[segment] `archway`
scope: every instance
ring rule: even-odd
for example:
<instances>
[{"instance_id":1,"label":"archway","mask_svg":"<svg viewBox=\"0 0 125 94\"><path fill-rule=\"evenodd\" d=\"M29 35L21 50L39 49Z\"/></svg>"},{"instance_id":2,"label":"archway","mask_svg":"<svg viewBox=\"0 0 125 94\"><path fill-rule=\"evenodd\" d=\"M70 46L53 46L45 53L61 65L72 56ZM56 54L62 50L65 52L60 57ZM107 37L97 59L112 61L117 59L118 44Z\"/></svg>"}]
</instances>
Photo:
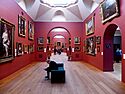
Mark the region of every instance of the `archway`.
<instances>
[{"instance_id":1,"label":"archway","mask_svg":"<svg viewBox=\"0 0 125 94\"><path fill-rule=\"evenodd\" d=\"M72 44L69 44L69 39L71 39L71 34L70 33L66 28L62 27L58 26L60 27L55 27L50 30L47 35L47 41L48 39L51 40L50 43L51 44L50 46L48 42L47 45L47 47L53 50L50 51L52 52L48 51L46 52L49 53L47 52L52 53L54 52L54 48L56 48L60 49L68 55L68 50L66 49L70 47L68 46ZM58 38L58 40L56 40L56 43L61 44L60 46L56 47L55 46L55 42L53 41L57 38L53 38L56 36L62 36L65 38Z\"/></svg>"},{"instance_id":2,"label":"archway","mask_svg":"<svg viewBox=\"0 0 125 94\"><path fill-rule=\"evenodd\" d=\"M115 54L116 48L117 46L118 47L121 49L121 40L118 41L120 41L120 42L119 47L118 45L118 43L116 47L116 45L115 43L116 41L116 37L115 37L117 33L120 32L120 31L119 27L115 24L110 24L106 29L104 33L104 37L103 50L104 54L103 52L103 70L106 71L114 71L115 70L115 66L114 68L115 64L114 66L115 60L114 62L115 58ZM120 35L120 40L121 38L121 34L119 33ZM121 75L121 72L120 73Z\"/></svg>"}]
</instances>

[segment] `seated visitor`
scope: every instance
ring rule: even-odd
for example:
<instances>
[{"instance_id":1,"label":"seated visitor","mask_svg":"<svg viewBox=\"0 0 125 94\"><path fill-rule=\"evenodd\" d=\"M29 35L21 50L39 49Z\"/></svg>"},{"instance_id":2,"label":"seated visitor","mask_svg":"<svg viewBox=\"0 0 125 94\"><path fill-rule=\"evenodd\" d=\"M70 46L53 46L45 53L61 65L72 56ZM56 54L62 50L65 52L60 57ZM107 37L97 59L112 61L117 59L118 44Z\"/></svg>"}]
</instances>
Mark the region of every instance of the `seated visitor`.
<instances>
[{"instance_id":1,"label":"seated visitor","mask_svg":"<svg viewBox=\"0 0 125 94\"><path fill-rule=\"evenodd\" d=\"M50 74L51 70L55 70L58 69L57 63L55 61L51 61L49 58L46 62L50 65L46 68L43 70L47 71L47 76L45 76L46 79L50 79L49 76L49 72Z\"/></svg>"}]
</instances>

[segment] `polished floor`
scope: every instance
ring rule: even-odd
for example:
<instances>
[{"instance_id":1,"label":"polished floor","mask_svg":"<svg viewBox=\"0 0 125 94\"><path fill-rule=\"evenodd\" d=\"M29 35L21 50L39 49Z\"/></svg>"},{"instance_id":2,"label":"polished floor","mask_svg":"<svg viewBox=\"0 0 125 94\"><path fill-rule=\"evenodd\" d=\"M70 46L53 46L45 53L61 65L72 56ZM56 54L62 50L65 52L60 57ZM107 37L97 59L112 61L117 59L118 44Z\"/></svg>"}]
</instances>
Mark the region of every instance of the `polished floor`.
<instances>
[{"instance_id":1,"label":"polished floor","mask_svg":"<svg viewBox=\"0 0 125 94\"><path fill-rule=\"evenodd\" d=\"M84 62L76 61L67 61L67 59L68 59L64 53L60 55L53 55L50 60L54 60L59 63L63 62L64 63L64 67L66 71L66 83L51 84L50 80L45 80L44 76L45 78L46 73L44 70L45 67L48 66L47 63L43 62L35 62L23 68L15 73L4 79L0 81L0 94L125 94L125 84L118 80L116 76L117 73L109 72L111 73L105 72L103 72L92 66Z\"/></svg>"}]
</instances>

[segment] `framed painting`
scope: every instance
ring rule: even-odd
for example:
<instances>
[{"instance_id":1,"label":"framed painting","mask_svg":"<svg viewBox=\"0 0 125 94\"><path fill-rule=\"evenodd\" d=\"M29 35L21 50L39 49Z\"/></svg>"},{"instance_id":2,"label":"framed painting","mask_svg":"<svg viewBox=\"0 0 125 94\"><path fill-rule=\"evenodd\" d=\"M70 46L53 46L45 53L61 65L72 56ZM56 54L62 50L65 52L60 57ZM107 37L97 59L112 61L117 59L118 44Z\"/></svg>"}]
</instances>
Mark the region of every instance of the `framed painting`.
<instances>
[{"instance_id":1,"label":"framed painting","mask_svg":"<svg viewBox=\"0 0 125 94\"><path fill-rule=\"evenodd\" d=\"M44 43L44 37L39 37L37 40L38 45L40 45Z\"/></svg>"},{"instance_id":2,"label":"framed painting","mask_svg":"<svg viewBox=\"0 0 125 94\"><path fill-rule=\"evenodd\" d=\"M22 16L18 15L18 35L22 37L25 37L26 33L26 19Z\"/></svg>"},{"instance_id":3,"label":"framed painting","mask_svg":"<svg viewBox=\"0 0 125 94\"><path fill-rule=\"evenodd\" d=\"M23 50L22 43L18 43L17 41L16 46L17 52L17 56L23 55L22 54Z\"/></svg>"},{"instance_id":4,"label":"framed painting","mask_svg":"<svg viewBox=\"0 0 125 94\"><path fill-rule=\"evenodd\" d=\"M75 46L74 49L74 51L80 51L80 46Z\"/></svg>"},{"instance_id":5,"label":"framed painting","mask_svg":"<svg viewBox=\"0 0 125 94\"><path fill-rule=\"evenodd\" d=\"M94 27L95 29L94 22L94 17L92 16L85 24L86 31L86 35L89 35L94 33Z\"/></svg>"},{"instance_id":6,"label":"framed painting","mask_svg":"<svg viewBox=\"0 0 125 94\"><path fill-rule=\"evenodd\" d=\"M37 49L37 51L44 51L44 47L42 46L38 46Z\"/></svg>"},{"instance_id":7,"label":"framed painting","mask_svg":"<svg viewBox=\"0 0 125 94\"><path fill-rule=\"evenodd\" d=\"M57 47L61 46L61 42L57 42Z\"/></svg>"},{"instance_id":8,"label":"framed painting","mask_svg":"<svg viewBox=\"0 0 125 94\"><path fill-rule=\"evenodd\" d=\"M101 44L101 36L97 36L96 38L96 42L97 44Z\"/></svg>"},{"instance_id":9,"label":"framed painting","mask_svg":"<svg viewBox=\"0 0 125 94\"><path fill-rule=\"evenodd\" d=\"M34 40L34 27L33 22L29 21L28 22L28 39L30 40Z\"/></svg>"},{"instance_id":10,"label":"framed painting","mask_svg":"<svg viewBox=\"0 0 125 94\"><path fill-rule=\"evenodd\" d=\"M30 44L28 48L29 52L29 53L33 53L34 51L34 44Z\"/></svg>"},{"instance_id":11,"label":"framed painting","mask_svg":"<svg viewBox=\"0 0 125 94\"><path fill-rule=\"evenodd\" d=\"M91 55L95 55L96 42L96 36L92 36L94 37L87 38L86 41L86 53Z\"/></svg>"},{"instance_id":12,"label":"framed painting","mask_svg":"<svg viewBox=\"0 0 125 94\"><path fill-rule=\"evenodd\" d=\"M100 52L100 46L97 46L97 52Z\"/></svg>"},{"instance_id":13,"label":"framed painting","mask_svg":"<svg viewBox=\"0 0 125 94\"><path fill-rule=\"evenodd\" d=\"M23 48L24 54L28 53L28 45L24 44L26 45L23 45Z\"/></svg>"},{"instance_id":14,"label":"framed painting","mask_svg":"<svg viewBox=\"0 0 125 94\"><path fill-rule=\"evenodd\" d=\"M14 37L15 25L13 25L13 24L9 22L4 19L0 19L0 63L9 61L14 59Z\"/></svg>"},{"instance_id":15,"label":"framed painting","mask_svg":"<svg viewBox=\"0 0 125 94\"><path fill-rule=\"evenodd\" d=\"M103 23L107 22L107 21L112 19L117 16L119 16L119 7L118 6L119 2L118 1L120 0L104 0L100 5L101 10L102 22Z\"/></svg>"},{"instance_id":16,"label":"framed painting","mask_svg":"<svg viewBox=\"0 0 125 94\"><path fill-rule=\"evenodd\" d=\"M74 44L80 44L80 37L75 37L74 40Z\"/></svg>"},{"instance_id":17,"label":"framed painting","mask_svg":"<svg viewBox=\"0 0 125 94\"><path fill-rule=\"evenodd\" d=\"M71 43L71 38L69 38L68 43L69 41L69 46Z\"/></svg>"},{"instance_id":18,"label":"framed painting","mask_svg":"<svg viewBox=\"0 0 125 94\"><path fill-rule=\"evenodd\" d=\"M47 44L50 44L50 37L47 37Z\"/></svg>"}]
</instances>

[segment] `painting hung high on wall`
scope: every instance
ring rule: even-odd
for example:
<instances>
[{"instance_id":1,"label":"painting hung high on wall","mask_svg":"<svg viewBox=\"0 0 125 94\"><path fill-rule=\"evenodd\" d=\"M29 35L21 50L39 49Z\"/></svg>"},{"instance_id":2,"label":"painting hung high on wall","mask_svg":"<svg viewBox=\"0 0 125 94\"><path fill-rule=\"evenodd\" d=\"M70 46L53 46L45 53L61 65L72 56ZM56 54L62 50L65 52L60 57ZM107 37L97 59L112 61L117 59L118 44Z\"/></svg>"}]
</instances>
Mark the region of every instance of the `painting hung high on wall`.
<instances>
[{"instance_id":1,"label":"painting hung high on wall","mask_svg":"<svg viewBox=\"0 0 125 94\"><path fill-rule=\"evenodd\" d=\"M28 22L28 39L30 40L34 40L34 27L33 22L29 21Z\"/></svg>"},{"instance_id":2,"label":"painting hung high on wall","mask_svg":"<svg viewBox=\"0 0 125 94\"><path fill-rule=\"evenodd\" d=\"M119 16L119 10L118 3L119 5L118 1L120 0L105 0L100 4L102 19L102 23L108 22L107 21L112 19L113 18L117 16Z\"/></svg>"},{"instance_id":3,"label":"painting hung high on wall","mask_svg":"<svg viewBox=\"0 0 125 94\"><path fill-rule=\"evenodd\" d=\"M22 37L25 37L26 33L26 19L22 16L18 15L18 35Z\"/></svg>"},{"instance_id":4,"label":"painting hung high on wall","mask_svg":"<svg viewBox=\"0 0 125 94\"><path fill-rule=\"evenodd\" d=\"M14 59L14 37L15 25L14 25L11 23L3 19L0 19L0 63L9 61L13 59Z\"/></svg>"},{"instance_id":5,"label":"painting hung high on wall","mask_svg":"<svg viewBox=\"0 0 125 94\"><path fill-rule=\"evenodd\" d=\"M44 37L39 37L37 40L38 45L40 45L44 43Z\"/></svg>"},{"instance_id":6,"label":"painting hung high on wall","mask_svg":"<svg viewBox=\"0 0 125 94\"><path fill-rule=\"evenodd\" d=\"M91 17L86 23L85 25L86 29L86 35L89 35L94 33L94 17Z\"/></svg>"},{"instance_id":7,"label":"painting hung high on wall","mask_svg":"<svg viewBox=\"0 0 125 94\"><path fill-rule=\"evenodd\" d=\"M74 44L80 44L80 37L75 37L74 40Z\"/></svg>"},{"instance_id":8,"label":"painting hung high on wall","mask_svg":"<svg viewBox=\"0 0 125 94\"><path fill-rule=\"evenodd\" d=\"M94 37L87 38L86 41L86 53L91 55L95 55L96 42L96 36L92 36Z\"/></svg>"}]
</instances>

